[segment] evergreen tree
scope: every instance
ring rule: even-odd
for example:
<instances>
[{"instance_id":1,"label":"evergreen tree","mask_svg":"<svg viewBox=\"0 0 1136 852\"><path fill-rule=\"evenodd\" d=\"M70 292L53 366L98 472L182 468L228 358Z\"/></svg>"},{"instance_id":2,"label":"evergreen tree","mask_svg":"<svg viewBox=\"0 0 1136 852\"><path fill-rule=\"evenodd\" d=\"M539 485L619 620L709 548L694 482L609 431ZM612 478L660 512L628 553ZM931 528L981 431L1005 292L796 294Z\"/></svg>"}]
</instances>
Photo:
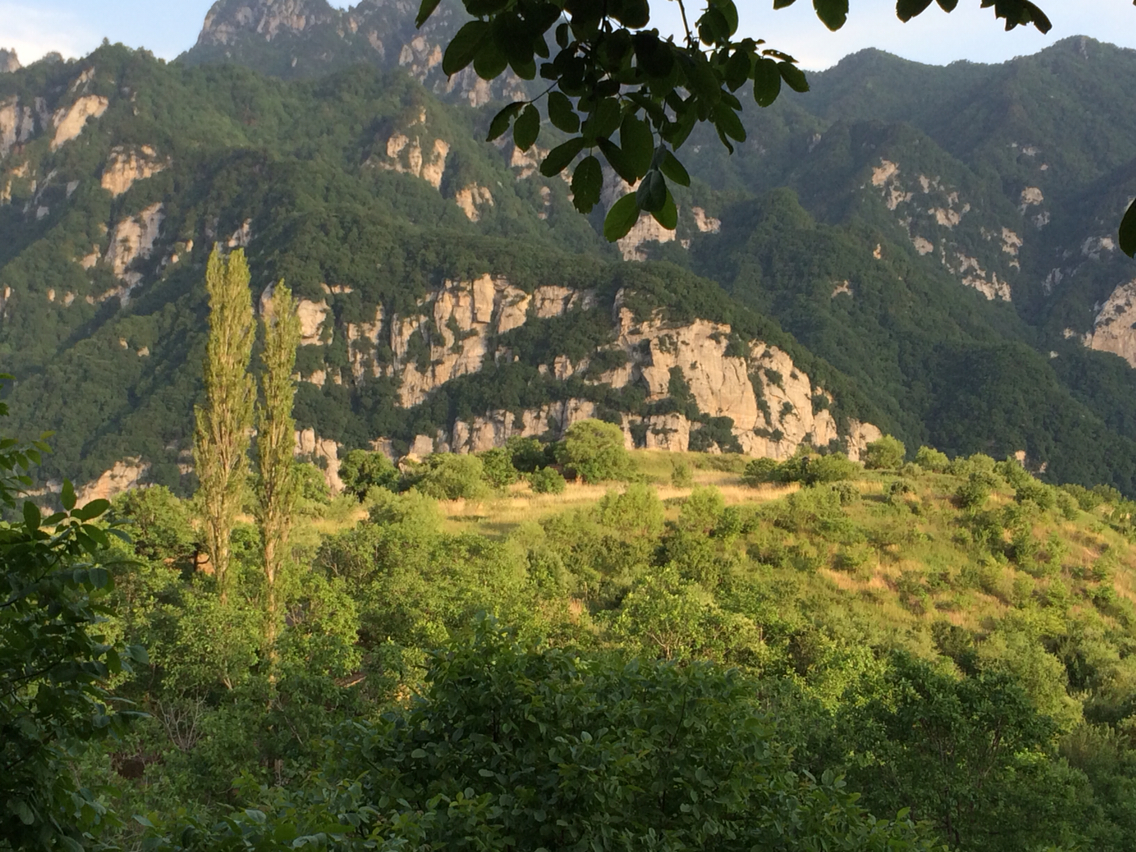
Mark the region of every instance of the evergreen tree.
<instances>
[{"instance_id":1,"label":"evergreen tree","mask_svg":"<svg viewBox=\"0 0 1136 852\"><path fill-rule=\"evenodd\" d=\"M258 417L257 449L262 487L258 518L262 536L266 591L265 644L271 659L275 660L274 646L279 622L277 580L283 565L298 495L298 484L294 469L294 421L292 413L295 388L293 373L301 330L291 291L281 283L274 288L264 310L265 342L262 358L264 369L261 382L264 399Z\"/></svg>"},{"instance_id":2,"label":"evergreen tree","mask_svg":"<svg viewBox=\"0 0 1136 852\"><path fill-rule=\"evenodd\" d=\"M241 504L248 471L249 432L252 426L255 397L253 380L248 370L254 334L253 313L249 288L249 269L242 250L238 249L227 259L215 248L208 262L206 280L210 309L210 331L204 368L205 404L196 408L196 427L194 453L206 546L222 597L226 594L230 556L230 536Z\"/></svg>"}]
</instances>

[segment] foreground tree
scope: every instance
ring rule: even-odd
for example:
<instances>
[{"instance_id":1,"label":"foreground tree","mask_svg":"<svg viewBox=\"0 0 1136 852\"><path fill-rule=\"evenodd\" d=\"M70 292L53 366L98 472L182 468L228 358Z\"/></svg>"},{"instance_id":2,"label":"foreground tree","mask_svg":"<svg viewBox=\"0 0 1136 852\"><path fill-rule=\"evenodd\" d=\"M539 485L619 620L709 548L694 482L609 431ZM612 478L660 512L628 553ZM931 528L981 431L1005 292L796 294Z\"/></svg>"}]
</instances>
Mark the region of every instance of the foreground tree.
<instances>
[{"instance_id":1,"label":"foreground tree","mask_svg":"<svg viewBox=\"0 0 1136 852\"><path fill-rule=\"evenodd\" d=\"M93 794L79 785L71 766L88 742L119 734L132 713L114 702L106 684L111 676L130 671L131 662L147 662L142 648L121 648L105 642L100 627L107 613L105 600L113 581L104 563L108 533L94 522L110 505L101 499L79 507L70 482L64 482L61 496L63 511L45 517L31 500L22 501L19 522L0 522L0 849L61 849L76 852L90 845L112 817ZM32 484L26 472L37 463L44 444L24 445L9 439L0 439L0 509L16 509L22 491ZM7 408L0 402L0 417Z\"/></svg>"},{"instance_id":2,"label":"foreground tree","mask_svg":"<svg viewBox=\"0 0 1136 852\"><path fill-rule=\"evenodd\" d=\"M249 370L254 333L253 312L249 287L249 270L242 250L235 251L227 259L215 248L208 262L206 282L210 308L208 349L204 366L205 404L196 408L196 427L194 453L206 547L222 596L226 593L231 552L230 537L247 483L249 432L253 424L255 389Z\"/></svg>"},{"instance_id":3,"label":"foreground tree","mask_svg":"<svg viewBox=\"0 0 1136 852\"><path fill-rule=\"evenodd\" d=\"M299 490L294 461L295 427L292 413L295 390L293 375L297 348L301 338L301 329L291 291L281 283L275 286L264 310L265 342L262 357L264 370L261 380L263 399L258 418L257 449L262 490L258 518L262 539L266 589L265 644L271 660L275 660L275 645L280 619L278 609L278 580L284 564L290 534L296 511Z\"/></svg>"},{"instance_id":4,"label":"foreground tree","mask_svg":"<svg viewBox=\"0 0 1136 852\"><path fill-rule=\"evenodd\" d=\"M571 184L575 207L586 214L599 202L603 183L601 156L624 181L637 188L612 205L604 222L604 234L612 242L627 234L642 213L650 213L664 228L675 229L678 211L667 182L689 186L689 176L675 155L697 124L710 121L727 150L747 137L740 116L743 103L734 93L748 85L758 106L770 106L786 86L798 92L808 91L808 83L795 58L761 39L737 38L740 14L734 0L705 0L692 25L684 0L677 0L685 32L677 42L653 29L651 0L461 0L473 19L458 31L444 52L443 69L450 76L469 66L483 79L492 80L509 69L523 79L549 81L546 89L533 99L513 102L497 113L490 126L489 140L502 136L512 124L514 143L523 151L533 146L541 131L541 115L536 102L543 100L547 119L571 138L549 151L539 168L546 177L555 176L576 162ZM980 0L1008 29L1031 24L1045 34L1052 26L1044 12L1030 0ZM851 0L812 0L818 17L833 32L847 21ZM1136 206L1134 202L1120 226L1120 246L1128 255L1136 255ZM934 5L932 0L896 0L896 16L906 22ZM421 27L439 6L440 0L421 0L416 24ZM953 12L959 0L933 0L942 11ZM792 5L796 0L772 0L775 10Z\"/></svg>"}]
</instances>

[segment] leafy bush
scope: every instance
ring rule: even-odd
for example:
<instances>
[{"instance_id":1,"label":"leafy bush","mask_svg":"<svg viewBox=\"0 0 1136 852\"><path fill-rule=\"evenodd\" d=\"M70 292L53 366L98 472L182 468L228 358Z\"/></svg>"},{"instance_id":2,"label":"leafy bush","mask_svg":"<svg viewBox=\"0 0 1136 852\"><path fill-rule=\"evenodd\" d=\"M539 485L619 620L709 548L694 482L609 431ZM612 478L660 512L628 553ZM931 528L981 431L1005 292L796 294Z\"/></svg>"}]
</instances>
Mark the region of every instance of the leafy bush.
<instances>
[{"instance_id":1,"label":"leafy bush","mask_svg":"<svg viewBox=\"0 0 1136 852\"><path fill-rule=\"evenodd\" d=\"M562 475L555 468L548 467L536 470L529 474L530 485L534 493L545 494L543 493L558 494L563 493L566 488L566 483Z\"/></svg>"},{"instance_id":2,"label":"leafy bush","mask_svg":"<svg viewBox=\"0 0 1136 852\"><path fill-rule=\"evenodd\" d=\"M925 470L937 473L943 473L947 471L950 465L950 461L946 454L932 448L925 446L921 446L915 456L914 462Z\"/></svg>"},{"instance_id":3,"label":"leafy bush","mask_svg":"<svg viewBox=\"0 0 1136 852\"><path fill-rule=\"evenodd\" d=\"M726 507L723 496L718 488L711 486L701 486L694 489L689 497L683 502L677 524L678 528L687 532L707 534L716 527Z\"/></svg>"},{"instance_id":4,"label":"leafy bush","mask_svg":"<svg viewBox=\"0 0 1136 852\"><path fill-rule=\"evenodd\" d=\"M496 448L477 454L484 467L484 476L489 485L496 489L504 489L518 480L519 476L517 469L513 466L512 455L506 448Z\"/></svg>"},{"instance_id":5,"label":"leafy bush","mask_svg":"<svg viewBox=\"0 0 1136 852\"><path fill-rule=\"evenodd\" d=\"M551 462L547 448L536 437L521 437L515 436L507 439L505 447L515 470L521 473L531 473Z\"/></svg>"},{"instance_id":6,"label":"leafy bush","mask_svg":"<svg viewBox=\"0 0 1136 852\"><path fill-rule=\"evenodd\" d=\"M803 480L806 484L831 483L851 479L857 476L861 470L860 466L851 460L845 455L837 453L809 458L805 467Z\"/></svg>"},{"instance_id":7,"label":"leafy bush","mask_svg":"<svg viewBox=\"0 0 1136 852\"><path fill-rule=\"evenodd\" d=\"M671 484L677 487L689 487L693 485L693 472L691 466L682 458L674 460L671 478Z\"/></svg>"},{"instance_id":8,"label":"leafy bush","mask_svg":"<svg viewBox=\"0 0 1136 852\"><path fill-rule=\"evenodd\" d=\"M968 477L967 481L958 488L955 495L955 502L961 509L972 510L981 508L991 493L994 486L994 481L992 476L973 471Z\"/></svg>"},{"instance_id":9,"label":"leafy bush","mask_svg":"<svg viewBox=\"0 0 1136 852\"><path fill-rule=\"evenodd\" d=\"M597 420L584 420L574 424L569 428L559 449L561 463L586 482L618 481L629 479L632 469L631 456L625 448L623 431L617 426Z\"/></svg>"},{"instance_id":10,"label":"leafy bush","mask_svg":"<svg viewBox=\"0 0 1136 852\"><path fill-rule=\"evenodd\" d=\"M481 499L489 493L484 476L484 466L480 458L475 456L444 453L430 455L425 461L419 477L414 487L422 493L436 499L454 500L459 499Z\"/></svg>"},{"instance_id":11,"label":"leafy bush","mask_svg":"<svg viewBox=\"0 0 1136 852\"><path fill-rule=\"evenodd\" d=\"M773 458L759 458L747 463L743 475L743 481L752 487L757 485L781 481L779 477L779 465Z\"/></svg>"},{"instance_id":12,"label":"leafy bush","mask_svg":"<svg viewBox=\"0 0 1136 852\"><path fill-rule=\"evenodd\" d=\"M356 449L346 453L340 463L339 474L346 492L353 494L360 502L364 499L369 489L376 487L394 491L398 488L400 477L399 471L385 454L379 452Z\"/></svg>"},{"instance_id":13,"label":"leafy bush","mask_svg":"<svg viewBox=\"0 0 1136 852\"><path fill-rule=\"evenodd\" d=\"M886 435L867 445L863 454L863 461L866 468L881 470L894 470L900 468L904 461L906 453L905 445L898 439L890 435Z\"/></svg>"},{"instance_id":14,"label":"leafy bush","mask_svg":"<svg viewBox=\"0 0 1136 852\"><path fill-rule=\"evenodd\" d=\"M664 507L654 488L644 484L631 484L623 494L613 490L608 492L599 502L596 507L596 515L601 524L625 535L650 536L661 534L664 524Z\"/></svg>"}]
</instances>

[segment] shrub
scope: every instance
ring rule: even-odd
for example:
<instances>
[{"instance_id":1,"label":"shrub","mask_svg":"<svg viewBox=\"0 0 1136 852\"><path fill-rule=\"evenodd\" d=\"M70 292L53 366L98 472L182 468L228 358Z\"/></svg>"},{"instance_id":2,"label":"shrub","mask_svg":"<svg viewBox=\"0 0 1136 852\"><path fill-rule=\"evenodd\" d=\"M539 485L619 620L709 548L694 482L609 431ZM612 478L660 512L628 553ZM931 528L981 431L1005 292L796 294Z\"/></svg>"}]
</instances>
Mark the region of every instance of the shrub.
<instances>
[{"instance_id":1,"label":"shrub","mask_svg":"<svg viewBox=\"0 0 1136 852\"><path fill-rule=\"evenodd\" d=\"M623 431L616 425L596 420L584 420L574 424L569 428L559 449L561 462L586 482L623 481L630 477L632 464L630 455L625 448Z\"/></svg>"},{"instance_id":2,"label":"shrub","mask_svg":"<svg viewBox=\"0 0 1136 852\"><path fill-rule=\"evenodd\" d=\"M547 467L533 471L529 476L530 485L534 493L545 494L543 493L558 494L563 493L566 488L566 483L562 475L556 469Z\"/></svg>"},{"instance_id":3,"label":"shrub","mask_svg":"<svg viewBox=\"0 0 1136 852\"><path fill-rule=\"evenodd\" d=\"M886 435L866 446L863 456L864 465L869 469L898 469L904 462L906 451L904 444L892 436Z\"/></svg>"},{"instance_id":4,"label":"shrub","mask_svg":"<svg viewBox=\"0 0 1136 852\"><path fill-rule=\"evenodd\" d=\"M420 478L415 486L421 493L436 499L456 500L461 498L470 499L478 499L486 496L488 490L484 477L484 466L480 458L470 455L464 455L440 453L429 456L424 463Z\"/></svg>"},{"instance_id":5,"label":"shrub","mask_svg":"<svg viewBox=\"0 0 1136 852\"><path fill-rule=\"evenodd\" d=\"M955 495L956 504L962 509L971 510L981 508L991 493L993 486L992 477L978 472L972 472L965 483L959 487Z\"/></svg>"},{"instance_id":6,"label":"shrub","mask_svg":"<svg viewBox=\"0 0 1136 852\"><path fill-rule=\"evenodd\" d=\"M509 454L511 463L515 470L521 473L531 473L545 466L552 460L549 456L546 448L536 437L511 437L506 442L505 449Z\"/></svg>"},{"instance_id":7,"label":"shrub","mask_svg":"<svg viewBox=\"0 0 1136 852\"><path fill-rule=\"evenodd\" d=\"M677 459L674 461L671 479L672 485L685 488L693 485L693 474L691 466L683 459Z\"/></svg>"},{"instance_id":8,"label":"shrub","mask_svg":"<svg viewBox=\"0 0 1136 852\"><path fill-rule=\"evenodd\" d=\"M490 486L497 489L503 489L517 481L519 477L518 472L513 463L511 453L505 448L496 448L478 454L484 469L484 477Z\"/></svg>"},{"instance_id":9,"label":"shrub","mask_svg":"<svg viewBox=\"0 0 1136 852\"><path fill-rule=\"evenodd\" d=\"M681 508L677 524L678 528L685 531L706 534L715 528L725 509L725 502L720 490L712 486L702 486L694 489Z\"/></svg>"},{"instance_id":10,"label":"shrub","mask_svg":"<svg viewBox=\"0 0 1136 852\"><path fill-rule=\"evenodd\" d=\"M915 456L914 462L925 470L937 473L942 473L947 471L950 465L950 461L946 454L932 448L925 446L921 446Z\"/></svg>"},{"instance_id":11,"label":"shrub","mask_svg":"<svg viewBox=\"0 0 1136 852\"><path fill-rule=\"evenodd\" d=\"M833 453L828 455L816 457L806 457L806 463L804 467L803 481L807 484L830 483L851 479L861 472L860 466L841 453Z\"/></svg>"},{"instance_id":12,"label":"shrub","mask_svg":"<svg viewBox=\"0 0 1136 852\"><path fill-rule=\"evenodd\" d=\"M747 485L754 486L762 484L781 481L779 477L779 465L773 458L758 458L748 463L744 469L743 480Z\"/></svg>"},{"instance_id":13,"label":"shrub","mask_svg":"<svg viewBox=\"0 0 1136 852\"><path fill-rule=\"evenodd\" d=\"M643 484L633 484L622 494L616 491L609 491L597 505L596 510L600 523L622 534L639 535L656 535L662 532L664 524L664 507L653 488Z\"/></svg>"},{"instance_id":14,"label":"shrub","mask_svg":"<svg viewBox=\"0 0 1136 852\"><path fill-rule=\"evenodd\" d=\"M399 472L392 462L383 453L356 449L348 452L340 462L339 474L344 486L344 490L353 495L360 501L364 499L369 489L376 487L394 491L398 488L400 476Z\"/></svg>"}]
</instances>

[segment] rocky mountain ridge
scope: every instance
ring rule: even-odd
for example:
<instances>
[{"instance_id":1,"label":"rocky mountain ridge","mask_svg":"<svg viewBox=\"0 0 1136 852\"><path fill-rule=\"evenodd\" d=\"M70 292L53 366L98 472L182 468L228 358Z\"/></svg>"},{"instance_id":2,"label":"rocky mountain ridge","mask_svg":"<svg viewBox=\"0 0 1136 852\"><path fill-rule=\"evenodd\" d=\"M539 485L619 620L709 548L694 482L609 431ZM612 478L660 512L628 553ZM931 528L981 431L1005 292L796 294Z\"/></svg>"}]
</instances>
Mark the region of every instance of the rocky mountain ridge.
<instances>
[{"instance_id":1,"label":"rocky mountain ridge","mask_svg":"<svg viewBox=\"0 0 1136 852\"><path fill-rule=\"evenodd\" d=\"M629 445L735 451L781 458L804 442L856 452L881 429L957 452L1023 453L1050 475L1136 487L1135 384L1113 352L1131 360L1132 275L1107 239L1108 215L1124 201L1123 151L1109 150L1074 168L1048 129L1017 128L1010 144L975 141L947 150L933 110L892 105L910 121L866 119L863 97L885 85L838 88L857 76L885 82L903 61L872 54L814 79L815 102L793 99L744 115L751 138L728 160L713 139L692 136L687 157L695 185L679 194L679 229L665 233L647 224L613 249L571 208L567 183L538 175L537 153L478 142L493 108L448 85L428 59L446 32L414 33L407 4L364 2L348 10L297 0L215 3L194 51L172 66L111 46L77 63L39 63L0 79L0 346L19 379L9 396L16 420L28 427L46 418L61 434L58 466L104 485L133 478L184 487L190 476L188 417L197 394L204 322L200 274L211 245L247 248L259 291L284 277L300 296L306 336L298 362L298 450L322 459L333 482L336 460L348 447L376 446L392 454L482 450L516 434L557 436L573 421L593 415L621 424ZM1026 65L1099 64L1074 75L1078 86L1132 73L1126 53L1062 43ZM981 67L960 69L974 92L1022 75ZM1059 167L1114 184L1109 192L1052 172ZM990 179L1003 147L1015 157L1004 181ZM109 377L95 388L78 379L95 362ZM603 193L607 205L630 188L610 178ZM930 92L938 71L922 70ZM507 86L484 97L512 98Z\"/></svg>"}]
</instances>

